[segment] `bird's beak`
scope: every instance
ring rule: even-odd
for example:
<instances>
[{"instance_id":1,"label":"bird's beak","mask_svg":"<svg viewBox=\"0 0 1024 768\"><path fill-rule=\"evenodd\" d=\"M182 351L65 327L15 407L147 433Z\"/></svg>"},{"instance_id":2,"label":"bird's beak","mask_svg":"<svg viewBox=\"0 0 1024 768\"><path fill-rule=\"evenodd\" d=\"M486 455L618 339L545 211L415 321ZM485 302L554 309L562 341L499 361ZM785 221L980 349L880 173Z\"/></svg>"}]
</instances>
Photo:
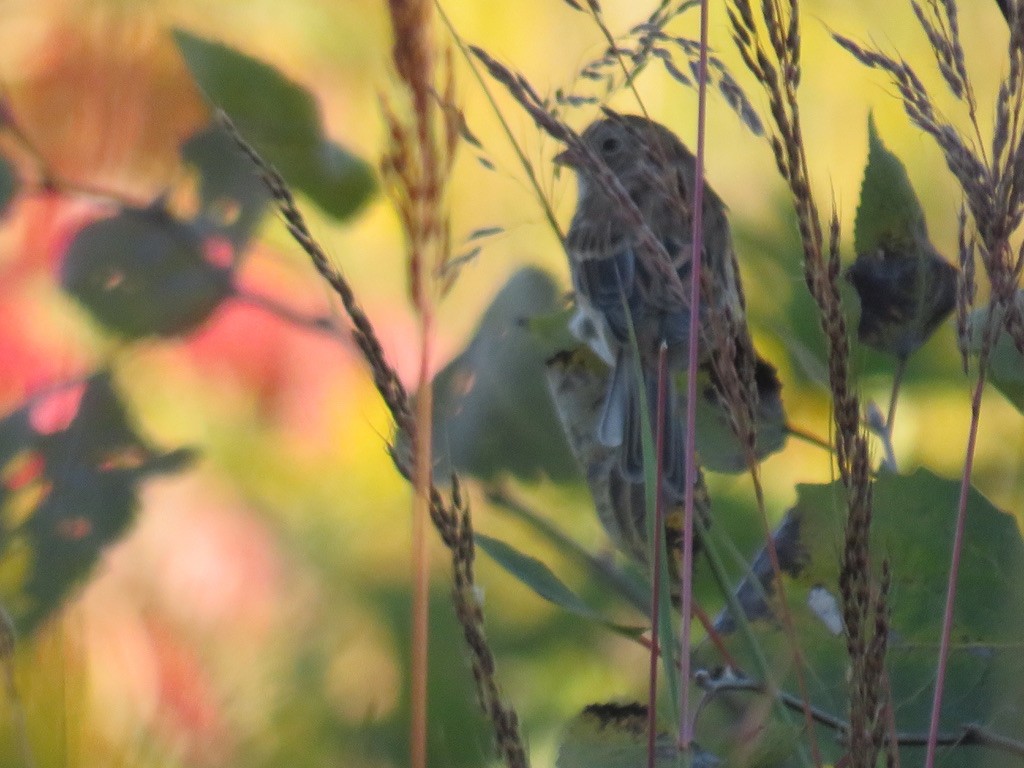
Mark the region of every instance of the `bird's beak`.
<instances>
[{"instance_id":1,"label":"bird's beak","mask_svg":"<svg viewBox=\"0 0 1024 768\"><path fill-rule=\"evenodd\" d=\"M574 152L572 148L568 148L558 154L553 159L554 163L559 166L564 166L572 168L578 167L578 161L576 153Z\"/></svg>"}]
</instances>

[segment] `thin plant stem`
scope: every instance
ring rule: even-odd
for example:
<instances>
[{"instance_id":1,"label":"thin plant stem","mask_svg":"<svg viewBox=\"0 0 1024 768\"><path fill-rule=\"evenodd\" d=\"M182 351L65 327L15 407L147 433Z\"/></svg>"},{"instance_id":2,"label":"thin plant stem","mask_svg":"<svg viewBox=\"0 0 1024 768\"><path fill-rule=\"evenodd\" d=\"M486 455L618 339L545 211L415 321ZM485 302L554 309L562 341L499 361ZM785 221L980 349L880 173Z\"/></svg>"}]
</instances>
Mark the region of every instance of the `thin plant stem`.
<instances>
[{"instance_id":1,"label":"thin plant stem","mask_svg":"<svg viewBox=\"0 0 1024 768\"><path fill-rule=\"evenodd\" d=\"M681 564L681 597L680 660L679 747L688 751L693 740L693 727L690 715L688 688L690 673L694 495L697 476L695 440L698 364L700 290L702 269L703 237L704 160L705 144L707 80L708 20L709 9L707 0L702 0L700 6L700 48L698 68L698 103L693 212L693 232L688 349L688 362L684 485L684 521Z\"/></svg>"},{"instance_id":2,"label":"thin plant stem","mask_svg":"<svg viewBox=\"0 0 1024 768\"><path fill-rule=\"evenodd\" d=\"M411 643L412 650L410 692L411 700L410 747L412 768L427 768L426 752L428 699L429 584L429 558L426 535L426 523L429 513L429 496L431 480L432 402L432 384L430 374L430 355L432 335L432 309L427 301L421 307L421 341L418 390L416 401L416 448L414 456L414 478L411 538L412 581L413 585Z\"/></svg>"},{"instance_id":3,"label":"thin plant stem","mask_svg":"<svg viewBox=\"0 0 1024 768\"><path fill-rule=\"evenodd\" d=\"M735 668L739 667L737 662L728 649L721 635L715 628L713 623L710 618L701 606L695 600L692 609L693 615L699 622L724 663L730 667Z\"/></svg>"},{"instance_id":4,"label":"thin plant stem","mask_svg":"<svg viewBox=\"0 0 1024 768\"><path fill-rule=\"evenodd\" d=\"M831 442L799 427L788 424L784 427L786 434L822 449L830 454L834 454L835 450Z\"/></svg>"},{"instance_id":5,"label":"thin plant stem","mask_svg":"<svg viewBox=\"0 0 1024 768\"><path fill-rule=\"evenodd\" d=\"M624 75L625 81L633 95L638 107L646 118L649 118L649 114L635 84L635 76L631 76L621 53L610 30L601 17L599 6L595 4L589 4L590 14L609 45L609 50L613 52L617 61Z\"/></svg>"},{"instance_id":6,"label":"thin plant stem","mask_svg":"<svg viewBox=\"0 0 1024 768\"><path fill-rule=\"evenodd\" d=\"M983 354L979 364L979 372L971 403L971 420L963 470L949 573L948 578L936 676L926 750L925 768L934 768L936 756L939 725L950 646L956 590L967 514L967 504L980 419L980 408L986 376L987 356Z\"/></svg>"},{"instance_id":7,"label":"thin plant stem","mask_svg":"<svg viewBox=\"0 0 1024 768\"><path fill-rule=\"evenodd\" d=\"M496 663L484 631L484 611L478 599L473 564L475 556L472 518L463 498L457 475L453 475L451 491L447 499L432 482L429 489L429 511L430 519L451 557L453 587L451 596L470 656L478 702L491 723L496 746L506 768L527 768L528 762L516 710L502 701L496 678ZM388 363L376 332L341 271L330 262L323 248L312 235L290 189L277 171L265 161L241 136L225 114L220 113L218 118L243 152L257 167L291 236L306 253L317 271L338 296L352 324L352 336L370 369L374 383L399 430L414 436L417 427L405 388L393 367ZM392 458L403 477L410 478L411 470L396 452L391 451Z\"/></svg>"},{"instance_id":8,"label":"thin plant stem","mask_svg":"<svg viewBox=\"0 0 1024 768\"><path fill-rule=\"evenodd\" d=\"M907 357L899 357L894 375L891 396L885 424L886 431L890 439L891 438L901 386L907 363Z\"/></svg>"},{"instance_id":9,"label":"thin plant stem","mask_svg":"<svg viewBox=\"0 0 1024 768\"><path fill-rule=\"evenodd\" d=\"M655 446L656 469L655 536L653 544L651 598L652 645L649 657L647 768L654 768L656 759L655 743L657 734L656 719L658 648L660 644L656 641L660 619L661 559L662 549L661 542L664 535L664 496L662 489L664 467L663 458L665 435L665 415L667 408L667 343L662 341L658 353ZM672 649L666 648L664 652L669 655ZM685 690L685 679L680 687Z\"/></svg>"},{"instance_id":10,"label":"thin plant stem","mask_svg":"<svg viewBox=\"0 0 1024 768\"><path fill-rule=\"evenodd\" d=\"M347 347L351 347L349 334L338 324L334 317L327 315L308 315L284 304L274 298L253 292L236 285L232 295L235 300L261 310L282 321L294 327L316 333L322 334Z\"/></svg>"},{"instance_id":11,"label":"thin plant stem","mask_svg":"<svg viewBox=\"0 0 1024 768\"><path fill-rule=\"evenodd\" d=\"M795 727L786 705L779 696L781 690L772 676L771 667L730 582L722 560L718 553L716 537L722 537L728 545L729 539L720 533L715 531L698 517L693 521L701 536L702 544L702 552L709 565L712 576L726 601L730 613L736 623L739 633L747 644L752 656L755 667L765 683L766 689L784 722L791 727ZM802 744L797 742L797 756L804 768L809 768L811 762ZM809 704L805 701L800 701L800 709L807 711Z\"/></svg>"},{"instance_id":12,"label":"thin plant stem","mask_svg":"<svg viewBox=\"0 0 1024 768\"><path fill-rule=\"evenodd\" d=\"M513 149L542 208L546 221L558 238L560 243L564 243L565 236L558 222L553 209L542 188L533 166L529 161L499 107L485 80L480 72L475 59L470 53L464 41L458 33L439 0L435 6L443 23L451 35L477 81L481 87L492 110L499 122L505 135Z\"/></svg>"}]
</instances>

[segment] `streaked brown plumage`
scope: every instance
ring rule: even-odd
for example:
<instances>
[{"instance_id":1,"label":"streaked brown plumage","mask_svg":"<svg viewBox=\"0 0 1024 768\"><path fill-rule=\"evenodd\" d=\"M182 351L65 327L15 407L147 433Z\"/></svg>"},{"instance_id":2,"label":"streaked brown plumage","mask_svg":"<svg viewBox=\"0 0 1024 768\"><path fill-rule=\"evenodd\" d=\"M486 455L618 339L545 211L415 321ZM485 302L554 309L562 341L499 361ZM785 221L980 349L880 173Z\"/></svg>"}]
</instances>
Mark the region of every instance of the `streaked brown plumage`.
<instances>
[{"instance_id":1,"label":"streaked brown plumage","mask_svg":"<svg viewBox=\"0 0 1024 768\"><path fill-rule=\"evenodd\" d=\"M694 198L695 158L670 130L646 117L611 114L589 125L580 138L590 153L572 146L555 160L576 170L580 197L566 241L578 309L573 329L613 368L597 428L598 439L607 447L619 447L624 473L631 480L643 475L639 389L629 328L634 330L649 408L654 408L658 348L663 340L668 346L669 371L685 371L688 354L689 302L672 289L656 261L665 257L653 249L641 229L601 183L592 157L599 158L618 180L640 212L646 227L671 258L671 268L688 291L692 261L692 203ZM715 334L710 326L727 314L734 324L745 324L744 303L724 203L706 183L703 195L703 272L707 278L701 304L701 363L710 361ZM676 412L680 398L670 395L666 418L665 477L671 489L683 488L683 418ZM749 345L745 331L740 346Z\"/></svg>"}]
</instances>

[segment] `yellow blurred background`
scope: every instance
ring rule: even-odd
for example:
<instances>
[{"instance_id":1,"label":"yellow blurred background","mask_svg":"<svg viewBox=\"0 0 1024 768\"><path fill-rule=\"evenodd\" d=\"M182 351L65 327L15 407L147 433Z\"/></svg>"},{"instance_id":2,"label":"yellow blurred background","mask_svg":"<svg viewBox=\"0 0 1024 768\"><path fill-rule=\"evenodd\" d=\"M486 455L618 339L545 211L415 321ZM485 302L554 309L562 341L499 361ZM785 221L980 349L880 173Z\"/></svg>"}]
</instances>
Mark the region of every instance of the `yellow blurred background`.
<instances>
[{"instance_id":1,"label":"yellow blurred background","mask_svg":"<svg viewBox=\"0 0 1024 768\"><path fill-rule=\"evenodd\" d=\"M196 446L202 457L193 469L148 483L137 525L104 558L64 611L21 645L17 677L37 766L396 766L404 764L410 493L385 454L391 425L355 352L242 306L223 307L192 339L121 348L106 339L54 285L53 258L81 224L105 210L101 200L25 195L8 214L0 234L0 305L27 350L3 351L11 375L0 389L0 411L11 410L38 385L110 360L144 434L161 447ZM383 149L379 97L392 89L385 4L368 0L207 2L185 0L6 0L0 3L0 75L22 127L60 178L146 202L179 178L177 148L209 115L169 37L177 25L267 61L317 94L329 135L375 165ZM947 95L907 3L809 0L803 4L803 119L815 192L822 207L834 200L843 222L844 255L852 260L851 231L867 149L867 115L873 111L883 139L907 166L938 249L953 261L960 195L933 141L909 125L893 87L830 42L830 30L876 44L911 61L953 124L966 128L962 108ZM521 713L534 765L551 765L562 724L589 702L642 697L647 657L639 646L565 618L481 556L479 574L504 692ZM786 194L765 141L752 135L717 94L708 99L707 179L730 206L756 341L779 368L790 422L817 435L828 434L828 401L786 349L784 309L805 289ZM486 169L466 147L456 168L449 199L456 241L481 227L501 226L444 300L438 321L437 368L462 348L490 300L510 275L525 265L541 266L568 287L565 259L477 81L457 54L459 103L496 169ZM569 85L582 65L603 53L603 37L586 16L558 0L523 0L519 3L443 2L459 34L525 74L541 94ZM340 226L303 204L316 234L352 282L400 373L413 385L417 322L406 297L403 245L395 214L381 195L354 220ZM961 471L969 417L968 390L948 322L912 362L893 441L903 470L923 464L951 478ZM448 603L446 555L432 538L434 581L432 653L432 754L436 765L490 765L489 736L475 709L468 663ZM991 390L983 408L977 483L999 506L1021 514L1024 437L1020 414ZM245 283L309 313L330 306L330 295L271 214L245 268ZM960 21L985 127L1004 64L1005 25L992 2L973 5ZM817 448L793 442L763 466L769 509L778 516L793 502L795 484L829 479L828 457ZM558 149L500 92L498 102L565 224L575 200L572 178L555 176L550 160ZM592 551L610 549L581 491L542 484L518 490ZM652 64L638 82L649 113L694 145L697 96ZM470 490L477 525L550 563L569 584L600 603L601 597L548 546ZM761 112L766 103L732 50L723 7L712 2L711 42ZM890 381L880 357L855 346L864 397L885 405ZM716 502L750 504L750 482L743 477L717 476L710 479ZM605 14L612 31L625 32L647 14L634 3L607 1ZM0 705L3 765L18 765L12 704ZM696 37L695 9L672 29ZM569 114L581 129L596 113L586 106ZM611 105L636 112L632 95L620 92Z\"/></svg>"}]
</instances>

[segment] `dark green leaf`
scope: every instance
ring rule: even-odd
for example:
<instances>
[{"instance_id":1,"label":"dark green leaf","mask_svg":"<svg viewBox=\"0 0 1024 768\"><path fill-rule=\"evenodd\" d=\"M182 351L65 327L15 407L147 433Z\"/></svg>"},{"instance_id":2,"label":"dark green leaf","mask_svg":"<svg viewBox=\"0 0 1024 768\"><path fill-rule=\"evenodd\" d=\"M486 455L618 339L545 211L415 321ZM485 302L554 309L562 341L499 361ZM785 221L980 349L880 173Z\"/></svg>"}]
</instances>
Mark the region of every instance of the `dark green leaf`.
<instances>
[{"instance_id":1,"label":"dark green leaf","mask_svg":"<svg viewBox=\"0 0 1024 768\"><path fill-rule=\"evenodd\" d=\"M519 519L540 535L562 555L581 565L594 582L604 584L642 613L650 613L650 584L647 578L638 578L636 574L620 569L604 555L595 555L546 517L508 497L504 491L493 489L488 492L488 498L498 509Z\"/></svg>"},{"instance_id":2,"label":"dark green leaf","mask_svg":"<svg viewBox=\"0 0 1024 768\"><path fill-rule=\"evenodd\" d=\"M0 155L0 215L4 214L17 192L18 184L18 179L14 168L6 157Z\"/></svg>"},{"instance_id":3,"label":"dark green leaf","mask_svg":"<svg viewBox=\"0 0 1024 768\"><path fill-rule=\"evenodd\" d=\"M907 248L927 237L924 214L902 162L886 148L878 135L873 116L868 118L869 151L854 228L855 249L858 254L870 252L882 248Z\"/></svg>"},{"instance_id":4,"label":"dark green leaf","mask_svg":"<svg viewBox=\"0 0 1024 768\"><path fill-rule=\"evenodd\" d=\"M196 227L174 218L158 204L146 209L126 208L116 216L90 224L78 233L65 256L61 272L62 286L82 304L103 326L128 338L138 338L153 335L168 336L186 333L204 322L231 293L231 269L211 263L204 255L204 243Z\"/></svg>"},{"instance_id":5,"label":"dark green leaf","mask_svg":"<svg viewBox=\"0 0 1024 768\"><path fill-rule=\"evenodd\" d=\"M438 374L434 383L434 451L439 475L447 476L453 468L488 480L505 472L527 480L544 475L561 482L578 477L578 471L561 432L544 383L544 352L525 326L531 317L550 313L557 305L558 293L550 276L533 268L518 271L504 286L489 307L468 347Z\"/></svg>"},{"instance_id":6,"label":"dark green leaf","mask_svg":"<svg viewBox=\"0 0 1024 768\"><path fill-rule=\"evenodd\" d=\"M911 186L904 167L897 157L887 150L877 135L873 119L869 117L869 154L855 227L856 260L845 275L858 293L862 310L857 335L862 343L904 359L918 349L952 310L955 302L956 269L942 258L929 242L923 212Z\"/></svg>"},{"instance_id":7,"label":"dark green leaf","mask_svg":"<svg viewBox=\"0 0 1024 768\"><path fill-rule=\"evenodd\" d=\"M236 261L263 215L270 200L268 191L249 158L240 153L234 140L220 126L210 125L188 139L181 147L181 155L184 162L194 168L198 174L202 222L207 228L228 238L234 246Z\"/></svg>"},{"instance_id":8,"label":"dark green leaf","mask_svg":"<svg viewBox=\"0 0 1024 768\"><path fill-rule=\"evenodd\" d=\"M860 297L861 315L858 327L858 337L861 343L904 359L917 350L951 312L955 303L956 277L957 270L940 256L928 242L923 242L906 250L887 248L860 254L845 275Z\"/></svg>"},{"instance_id":9,"label":"dark green leaf","mask_svg":"<svg viewBox=\"0 0 1024 768\"><path fill-rule=\"evenodd\" d=\"M195 80L210 102L227 113L243 136L295 187L305 193L329 215L341 219L351 216L371 197L376 187L374 172L367 163L351 154L324 135L318 107L312 94L271 66L226 46L177 29L174 33L175 40Z\"/></svg>"},{"instance_id":10,"label":"dark green leaf","mask_svg":"<svg viewBox=\"0 0 1024 768\"><path fill-rule=\"evenodd\" d=\"M118 539L134 518L140 482L153 474L178 470L189 457L184 450L161 455L148 446L135 432L107 374L91 376L66 428L40 432L32 426L34 409L60 406L58 394L26 407L0 420L0 509L5 510L0 527L0 600L12 615L20 632L28 632L59 606L75 585L87 574L106 546Z\"/></svg>"},{"instance_id":11,"label":"dark green leaf","mask_svg":"<svg viewBox=\"0 0 1024 768\"><path fill-rule=\"evenodd\" d=\"M329 139L321 139L317 144L309 146L296 146L266 152L266 156L278 169L287 181L303 192L327 214L339 220L348 219L371 199L377 188L376 178L372 166Z\"/></svg>"},{"instance_id":12,"label":"dark green leaf","mask_svg":"<svg viewBox=\"0 0 1024 768\"><path fill-rule=\"evenodd\" d=\"M696 410L696 446L701 466L710 471L727 473L746 472L748 467L745 453L731 427L727 409L716 392L716 385L702 373L698 385L699 397ZM756 446L755 455L759 461L783 448L787 436L786 419L781 396L781 383L773 366L758 355L755 365L755 382L758 392L758 404L755 427ZM680 413L685 413L685 397L681 397ZM679 383L680 391L685 391L685 379Z\"/></svg>"},{"instance_id":13,"label":"dark green leaf","mask_svg":"<svg viewBox=\"0 0 1024 768\"><path fill-rule=\"evenodd\" d=\"M643 633L644 629L621 626L607 620L589 606L557 577L544 563L533 557L520 552L505 542L477 533L475 536L477 545L504 569L544 599L575 615L631 637L637 637Z\"/></svg>"},{"instance_id":14,"label":"dark green leaf","mask_svg":"<svg viewBox=\"0 0 1024 768\"><path fill-rule=\"evenodd\" d=\"M954 731L965 723L978 722L1008 735L1018 731L1024 700L1024 547L1017 523L973 489L969 493L965 543L962 554L942 728ZM897 725L902 732L927 730L960 483L920 470L910 476L881 475L874 485L872 544L875 564L887 556L892 566L891 611L887 667L894 698ZM797 505L788 514L774 537L785 576L787 602L810 672L812 703L840 716L845 710L847 659L842 626L838 570L846 508L844 487L838 482L825 485L799 485ZM766 552L759 553L752 566L762 585L759 590L749 579L741 585L737 595L760 634L766 657L788 659L788 640L778 619L779 605ZM727 638L734 627L725 612L716 623ZM732 647L743 666L746 649L738 642ZM903 764L918 764L920 755L908 752ZM791 674L782 684L794 691L796 684ZM771 595L767 603L759 596L763 590ZM963 748L961 765L971 749Z\"/></svg>"},{"instance_id":15,"label":"dark green leaf","mask_svg":"<svg viewBox=\"0 0 1024 768\"><path fill-rule=\"evenodd\" d=\"M989 371L991 383L1019 410L1024 414L1024 356L1017 348L1012 338L1004 331L1000 335L990 354ZM987 319L989 307L985 306L972 312L969 318L969 326L971 330L971 350L976 356L980 351L984 325ZM1016 310L1024 317L1024 290L1019 290L1015 295ZM1001 315L994 318L997 325L1001 320Z\"/></svg>"}]
</instances>

